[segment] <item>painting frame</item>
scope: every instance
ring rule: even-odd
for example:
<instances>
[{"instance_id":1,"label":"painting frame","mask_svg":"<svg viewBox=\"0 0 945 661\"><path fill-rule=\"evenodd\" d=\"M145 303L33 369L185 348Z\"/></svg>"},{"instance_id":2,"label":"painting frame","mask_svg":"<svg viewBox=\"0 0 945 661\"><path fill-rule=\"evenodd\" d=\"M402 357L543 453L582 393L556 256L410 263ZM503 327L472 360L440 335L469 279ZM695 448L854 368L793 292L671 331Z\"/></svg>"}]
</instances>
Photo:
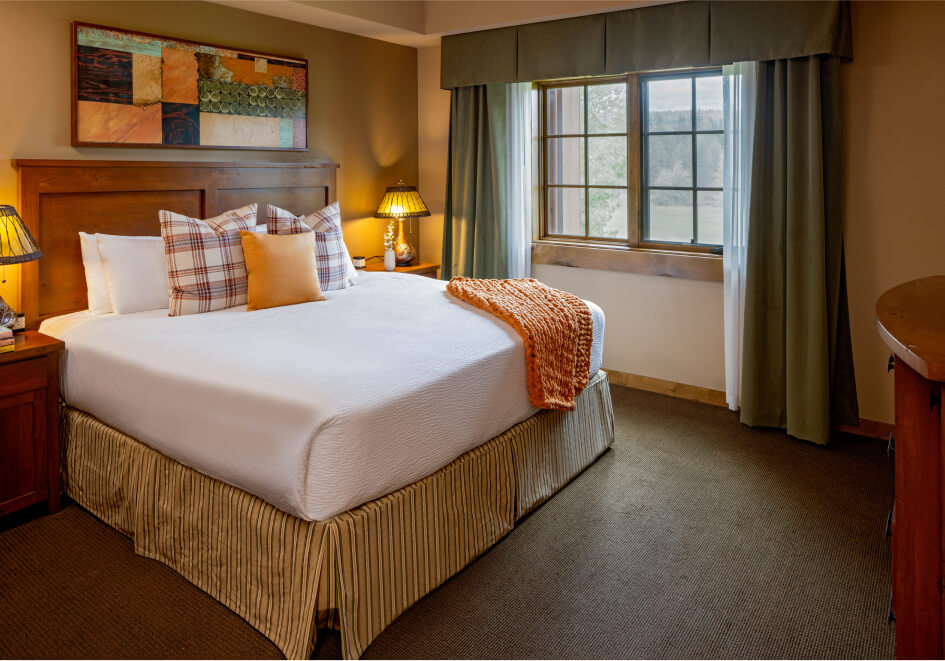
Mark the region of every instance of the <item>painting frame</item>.
<instances>
[{"instance_id":1,"label":"painting frame","mask_svg":"<svg viewBox=\"0 0 945 661\"><path fill-rule=\"evenodd\" d=\"M308 152L309 104L309 68L307 59L226 46L73 20L71 24L71 145L78 147L106 147L278 151ZM191 98L166 97L165 50L191 54L200 61L195 71L189 71L184 93ZM150 75L154 77L154 60L158 60L160 96L156 98L153 84L150 97L138 98L132 62L150 62ZM237 100L224 108L204 106L204 88L215 83L229 88ZM263 114L243 115L249 108L251 87L263 98L282 92L278 98L269 98L266 103L285 104ZM126 38L131 48L119 44L114 51L89 42L93 37L104 39L107 46ZM221 61L240 65L241 80L233 81L234 72L214 64ZM220 144L214 136L245 136L243 144ZM212 70L232 77L219 81L201 76L200 72ZM257 82L261 78L270 80L269 84Z\"/></svg>"}]
</instances>

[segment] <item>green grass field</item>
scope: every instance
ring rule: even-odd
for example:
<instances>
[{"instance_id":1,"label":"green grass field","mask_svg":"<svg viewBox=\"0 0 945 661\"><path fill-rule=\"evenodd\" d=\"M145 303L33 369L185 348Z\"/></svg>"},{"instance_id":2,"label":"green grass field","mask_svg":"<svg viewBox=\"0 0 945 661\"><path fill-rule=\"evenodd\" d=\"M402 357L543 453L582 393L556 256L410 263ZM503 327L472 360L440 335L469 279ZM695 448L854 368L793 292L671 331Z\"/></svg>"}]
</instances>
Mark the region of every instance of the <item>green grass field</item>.
<instances>
[{"instance_id":1,"label":"green grass field","mask_svg":"<svg viewBox=\"0 0 945 661\"><path fill-rule=\"evenodd\" d=\"M689 243L692 238L692 208L687 206L662 206L652 205L650 211L650 231L649 240ZM722 207L704 206L700 208L701 213L699 218L700 234L700 243L722 244Z\"/></svg>"}]
</instances>

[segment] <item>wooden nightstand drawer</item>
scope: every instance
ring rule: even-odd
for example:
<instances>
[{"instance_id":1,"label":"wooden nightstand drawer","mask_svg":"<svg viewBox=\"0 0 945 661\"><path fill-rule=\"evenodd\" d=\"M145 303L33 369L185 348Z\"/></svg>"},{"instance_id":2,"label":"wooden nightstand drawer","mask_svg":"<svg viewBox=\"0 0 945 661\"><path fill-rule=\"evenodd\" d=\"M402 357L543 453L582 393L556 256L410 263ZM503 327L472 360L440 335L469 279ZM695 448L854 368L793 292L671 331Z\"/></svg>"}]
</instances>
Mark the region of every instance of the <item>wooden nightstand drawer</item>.
<instances>
[{"instance_id":1,"label":"wooden nightstand drawer","mask_svg":"<svg viewBox=\"0 0 945 661\"><path fill-rule=\"evenodd\" d=\"M62 341L31 331L16 337L16 351L0 354L0 516L47 499L50 512L58 510L60 502L58 380L58 356L64 346Z\"/></svg>"},{"instance_id":2,"label":"wooden nightstand drawer","mask_svg":"<svg viewBox=\"0 0 945 661\"><path fill-rule=\"evenodd\" d=\"M0 370L0 397L30 390L45 388L48 383L46 358L34 358L4 365Z\"/></svg>"},{"instance_id":3,"label":"wooden nightstand drawer","mask_svg":"<svg viewBox=\"0 0 945 661\"><path fill-rule=\"evenodd\" d=\"M3 458L3 463L0 467L0 515L48 498L47 449L45 441L46 429L46 414L45 387L36 389L0 397L0 454Z\"/></svg>"}]
</instances>

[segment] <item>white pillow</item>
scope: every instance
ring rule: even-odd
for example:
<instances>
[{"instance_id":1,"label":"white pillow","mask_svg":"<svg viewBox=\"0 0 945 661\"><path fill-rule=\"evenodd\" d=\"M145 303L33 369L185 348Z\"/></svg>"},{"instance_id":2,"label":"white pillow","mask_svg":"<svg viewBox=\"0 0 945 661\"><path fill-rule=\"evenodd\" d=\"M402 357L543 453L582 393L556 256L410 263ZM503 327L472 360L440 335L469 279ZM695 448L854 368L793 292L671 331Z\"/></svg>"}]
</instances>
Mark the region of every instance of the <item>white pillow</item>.
<instances>
[{"instance_id":1,"label":"white pillow","mask_svg":"<svg viewBox=\"0 0 945 661\"><path fill-rule=\"evenodd\" d=\"M107 281L111 306L115 313L122 314L159 309L169 309L168 283L163 241L161 237L129 237L98 234L97 239L98 247Z\"/></svg>"},{"instance_id":2,"label":"white pillow","mask_svg":"<svg viewBox=\"0 0 945 661\"><path fill-rule=\"evenodd\" d=\"M97 239L98 235L79 232L81 251L87 285L88 303L89 311L95 315L99 315L111 313L112 309L105 272L98 249Z\"/></svg>"}]
</instances>

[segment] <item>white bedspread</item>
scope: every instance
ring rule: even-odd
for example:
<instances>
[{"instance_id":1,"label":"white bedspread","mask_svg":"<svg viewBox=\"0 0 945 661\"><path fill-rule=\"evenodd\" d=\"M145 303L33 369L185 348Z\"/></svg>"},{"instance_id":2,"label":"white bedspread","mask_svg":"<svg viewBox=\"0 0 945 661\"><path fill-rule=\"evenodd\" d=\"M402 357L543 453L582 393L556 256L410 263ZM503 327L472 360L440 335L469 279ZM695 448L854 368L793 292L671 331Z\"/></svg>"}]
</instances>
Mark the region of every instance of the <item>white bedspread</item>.
<instances>
[{"instance_id":1,"label":"white bedspread","mask_svg":"<svg viewBox=\"0 0 945 661\"><path fill-rule=\"evenodd\" d=\"M392 273L363 273L357 287L325 293L328 301L249 312L243 307L190 316L168 317L166 311L97 316L82 312L47 320L40 330L67 342L61 384L65 401L180 462L247 491L294 515L311 520L324 519L415 482L536 412L528 402L522 341L509 325L446 294L444 281ZM604 314L590 303L594 321L593 374L600 368Z\"/></svg>"}]
</instances>

